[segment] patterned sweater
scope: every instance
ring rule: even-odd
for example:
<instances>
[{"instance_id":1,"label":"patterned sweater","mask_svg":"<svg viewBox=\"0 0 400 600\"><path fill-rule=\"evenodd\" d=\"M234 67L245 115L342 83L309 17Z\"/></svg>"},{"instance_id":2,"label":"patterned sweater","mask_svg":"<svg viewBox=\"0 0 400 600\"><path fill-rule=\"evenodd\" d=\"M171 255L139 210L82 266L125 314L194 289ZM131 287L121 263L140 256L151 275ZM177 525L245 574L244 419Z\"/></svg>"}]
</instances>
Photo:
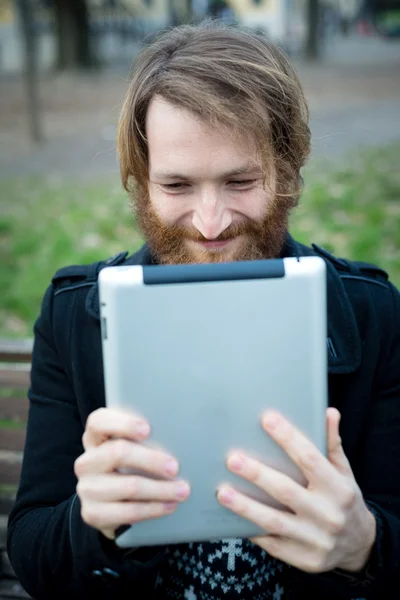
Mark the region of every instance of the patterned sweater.
<instances>
[{"instance_id":1,"label":"patterned sweater","mask_svg":"<svg viewBox=\"0 0 400 600\"><path fill-rule=\"evenodd\" d=\"M156 582L157 598L161 599L188 600L287 600L289 590L285 590L284 575L289 567L270 557L259 547L244 539L225 539L215 542L193 543L168 547L166 557Z\"/></svg>"},{"instance_id":2,"label":"patterned sweater","mask_svg":"<svg viewBox=\"0 0 400 600\"><path fill-rule=\"evenodd\" d=\"M287 577L289 566L271 557L263 550L246 539L225 539L214 542L193 543L171 546L166 549L166 558L159 572L156 584L156 600L288 600L290 595L289 578ZM363 598L356 598L353 600L366 600Z\"/></svg>"}]
</instances>

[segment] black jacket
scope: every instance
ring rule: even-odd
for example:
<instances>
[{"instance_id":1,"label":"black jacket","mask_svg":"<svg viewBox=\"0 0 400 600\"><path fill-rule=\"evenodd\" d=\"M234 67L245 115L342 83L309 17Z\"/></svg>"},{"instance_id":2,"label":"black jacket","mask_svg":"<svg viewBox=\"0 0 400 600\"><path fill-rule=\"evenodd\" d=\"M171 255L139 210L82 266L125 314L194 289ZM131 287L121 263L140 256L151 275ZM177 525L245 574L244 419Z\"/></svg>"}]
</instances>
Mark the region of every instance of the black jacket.
<instances>
[{"instance_id":1,"label":"black jacket","mask_svg":"<svg viewBox=\"0 0 400 600\"><path fill-rule=\"evenodd\" d=\"M130 259L125 252L104 262L88 266L67 267L56 274L44 297L41 313L36 323L30 392L30 408L22 473L17 499L9 521L8 550L12 565L23 586L35 598L52 600L114 597L131 600L150 598L164 548L149 548L126 552L119 549L82 521L73 468L74 461L83 451L81 440L88 414L105 404L103 381L97 278L101 267L120 264L152 264L150 251L145 246ZM378 598L382 600L398 597L400 586L400 295L387 280L386 274L377 268L337 259L315 246L311 249L296 243L289 237L282 256L321 254L327 263L328 305L329 387L330 403L342 412L341 432L344 448L366 500L377 517L378 536L368 573L355 577L333 572L321 575L310 575L291 569L293 579L292 598Z\"/></svg>"}]
</instances>

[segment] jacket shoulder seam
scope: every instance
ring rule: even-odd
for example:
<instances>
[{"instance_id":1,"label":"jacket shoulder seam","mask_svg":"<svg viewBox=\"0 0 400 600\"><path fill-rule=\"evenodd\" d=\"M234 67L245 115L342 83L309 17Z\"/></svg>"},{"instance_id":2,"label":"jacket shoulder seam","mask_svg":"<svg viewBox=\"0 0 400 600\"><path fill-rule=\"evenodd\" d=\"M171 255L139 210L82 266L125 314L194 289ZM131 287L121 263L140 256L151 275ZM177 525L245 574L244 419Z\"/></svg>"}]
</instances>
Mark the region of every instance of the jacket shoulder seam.
<instances>
[{"instance_id":1,"label":"jacket shoulder seam","mask_svg":"<svg viewBox=\"0 0 400 600\"><path fill-rule=\"evenodd\" d=\"M361 276L348 274L344 274L340 273L339 275L341 279L350 280L362 281L363 282L382 287L387 290L388 288L388 284L376 279L372 277L368 277L363 275Z\"/></svg>"},{"instance_id":2,"label":"jacket shoulder seam","mask_svg":"<svg viewBox=\"0 0 400 600\"><path fill-rule=\"evenodd\" d=\"M389 279L388 273L376 265L359 261L338 258L323 248L315 244L312 244L313 251L328 260L334 264L341 278L355 279L357 278L371 283L378 282L384 287L387 287L387 283Z\"/></svg>"},{"instance_id":3,"label":"jacket shoulder seam","mask_svg":"<svg viewBox=\"0 0 400 600\"><path fill-rule=\"evenodd\" d=\"M54 295L55 296L60 295L61 293L69 291L73 291L81 288L88 287L92 287L97 282L93 281L85 281L81 282L78 282L78 283L56 289L55 288Z\"/></svg>"}]
</instances>

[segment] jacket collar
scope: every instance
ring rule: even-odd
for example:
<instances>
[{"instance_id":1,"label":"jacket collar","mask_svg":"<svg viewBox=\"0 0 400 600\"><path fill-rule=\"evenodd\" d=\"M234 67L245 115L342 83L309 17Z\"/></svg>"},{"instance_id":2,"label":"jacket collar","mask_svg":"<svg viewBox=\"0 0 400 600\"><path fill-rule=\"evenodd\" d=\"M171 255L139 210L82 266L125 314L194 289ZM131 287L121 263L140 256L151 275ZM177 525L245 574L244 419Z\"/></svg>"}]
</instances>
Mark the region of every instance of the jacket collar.
<instances>
[{"instance_id":1,"label":"jacket collar","mask_svg":"<svg viewBox=\"0 0 400 600\"><path fill-rule=\"evenodd\" d=\"M100 320L100 308L98 282L98 275L102 269L109 266L148 265L157 264L155 260L152 256L149 247L145 243L139 250L130 257L126 258L128 252L121 253L103 262L97 263L94 265L96 270L95 276L93 280L93 284L86 297L85 308L89 315L97 320Z\"/></svg>"},{"instance_id":2,"label":"jacket collar","mask_svg":"<svg viewBox=\"0 0 400 600\"><path fill-rule=\"evenodd\" d=\"M328 258L319 254L312 249L295 241L289 234L281 256L285 257L318 256L326 261L327 288L328 354L328 369L330 374L346 374L354 372L361 366L361 340L356 320L352 306L342 280L332 261Z\"/></svg>"},{"instance_id":3,"label":"jacket collar","mask_svg":"<svg viewBox=\"0 0 400 600\"><path fill-rule=\"evenodd\" d=\"M346 374L354 372L358 369L361 363L361 341L353 309L341 279L333 264L329 259L323 257L326 263L327 277L328 345L328 370L330 374ZM314 256L319 256L314 250L295 241L289 234L281 254L281 258L289 257ZM137 252L123 261L123 265L146 265L157 264L146 244ZM98 283L96 282L89 291L86 298L86 311L98 321L100 317ZM108 265L101 263L99 270Z\"/></svg>"}]
</instances>

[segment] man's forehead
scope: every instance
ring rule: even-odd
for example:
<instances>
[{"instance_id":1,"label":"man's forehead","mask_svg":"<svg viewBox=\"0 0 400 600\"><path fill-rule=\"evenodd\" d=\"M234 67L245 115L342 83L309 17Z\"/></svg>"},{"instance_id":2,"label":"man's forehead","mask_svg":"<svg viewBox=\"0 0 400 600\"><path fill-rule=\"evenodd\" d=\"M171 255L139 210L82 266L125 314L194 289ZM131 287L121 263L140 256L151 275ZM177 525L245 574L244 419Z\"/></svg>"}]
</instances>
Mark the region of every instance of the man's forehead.
<instances>
[{"instance_id":1,"label":"man's forehead","mask_svg":"<svg viewBox=\"0 0 400 600\"><path fill-rule=\"evenodd\" d=\"M229 147L238 150L242 149L244 156L249 157L249 150L256 147L255 141L245 130L239 131L226 124L212 124L186 108L173 105L161 97L155 96L151 101L148 108L146 118L146 137L150 149L156 149L168 146L169 151L175 149L196 147L200 145L208 147L211 151L217 147Z\"/></svg>"},{"instance_id":2,"label":"man's forehead","mask_svg":"<svg viewBox=\"0 0 400 600\"><path fill-rule=\"evenodd\" d=\"M170 104L162 98L155 97L150 104L146 124L149 155L149 171L151 180L160 179L164 181L194 178L198 179L211 178L225 178L261 170L255 143L244 134L236 134L226 128L212 127L187 110Z\"/></svg>"}]
</instances>

